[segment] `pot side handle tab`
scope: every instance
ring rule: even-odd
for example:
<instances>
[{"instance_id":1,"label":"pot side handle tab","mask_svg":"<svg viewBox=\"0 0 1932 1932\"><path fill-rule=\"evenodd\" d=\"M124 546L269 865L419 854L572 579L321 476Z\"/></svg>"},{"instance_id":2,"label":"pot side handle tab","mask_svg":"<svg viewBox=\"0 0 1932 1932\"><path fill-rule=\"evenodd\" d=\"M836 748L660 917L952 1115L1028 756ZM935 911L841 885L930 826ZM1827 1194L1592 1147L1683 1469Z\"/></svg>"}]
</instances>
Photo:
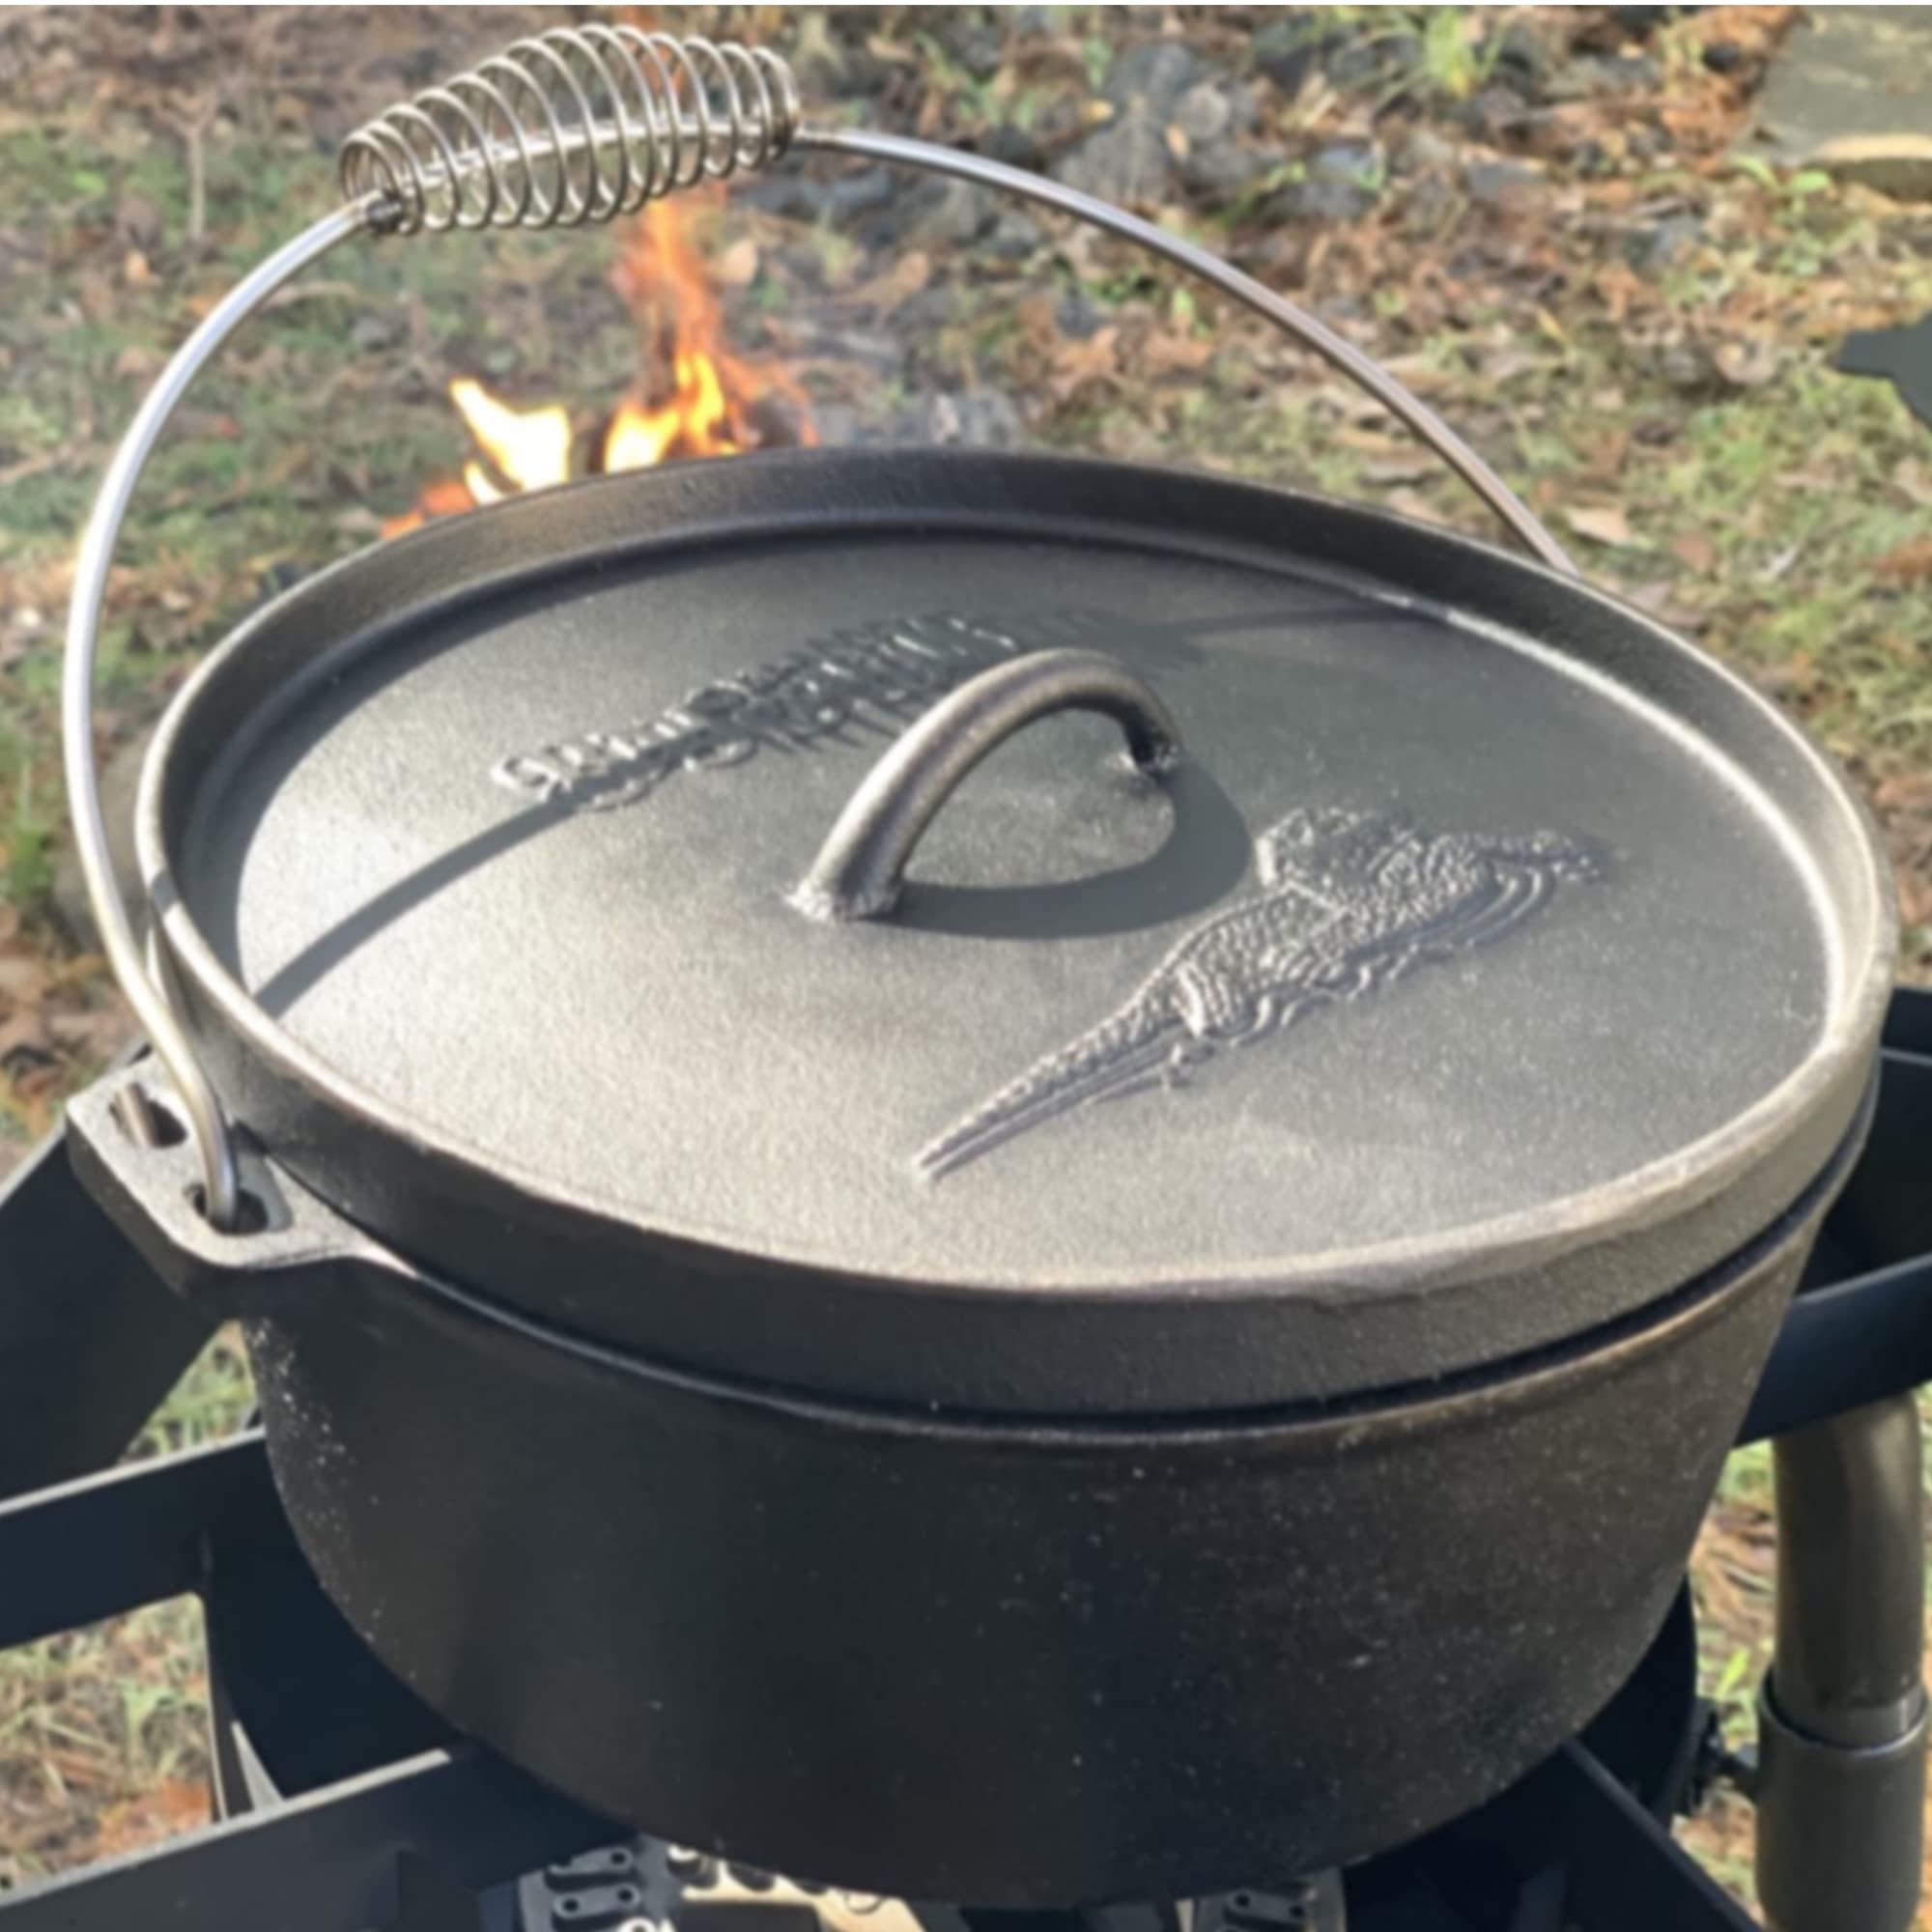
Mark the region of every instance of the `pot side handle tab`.
<instances>
[{"instance_id":1,"label":"pot side handle tab","mask_svg":"<svg viewBox=\"0 0 1932 1932\"><path fill-rule=\"evenodd\" d=\"M201 1156L155 1060L148 1058L95 1084L70 1100L65 1114L71 1156L83 1185L169 1288L215 1321L268 1313L291 1291L351 1264L409 1277L408 1265L237 1137L237 1216L231 1231L217 1230L206 1215Z\"/></svg>"},{"instance_id":2,"label":"pot side handle tab","mask_svg":"<svg viewBox=\"0 0 1932 1932\"><path fill-rule=\"evenodd\" d=\"M864 780L837 820L807 875L788 896L795 909L819 922L836 923L870 918L890 911L900 894L903 871L920 838L946 800L972 770L1015 732L1038 719L1069 709L1098 712L1122 724L1133 766L1151 779L1170 773L1181 754L1179 730L1163 701L1142 678L1104 653L1074 648L1036 652L980 673L937 703L897 738Z\"/></svg>"}]
</instances>

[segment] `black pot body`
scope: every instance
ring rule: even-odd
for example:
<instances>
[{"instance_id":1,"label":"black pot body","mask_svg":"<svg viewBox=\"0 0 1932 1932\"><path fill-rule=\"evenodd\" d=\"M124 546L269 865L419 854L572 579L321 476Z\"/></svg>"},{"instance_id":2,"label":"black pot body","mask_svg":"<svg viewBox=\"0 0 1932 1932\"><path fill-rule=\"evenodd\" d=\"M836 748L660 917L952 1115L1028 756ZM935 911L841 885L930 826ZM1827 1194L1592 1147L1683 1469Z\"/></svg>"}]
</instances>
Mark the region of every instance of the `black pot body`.
<instances>
[{"instance_id":1,"label":"black pot body","mask_svg":"<svg viewBox=\"0 0 1932 1932\"><path fill-rule=\"evenodd\" d=\"M248 1323L277 1483L322 1582L383 1660L447 1718L586 1803L660 1834L825 1882L994 1906L1190 1895L1329 1864L1401 1841L1491 1795L1589 1719L1627 1675L1658 1629L1834 1179L1830 1176L1749 1253L1639 1319L1503 1373L1341 1407L1204 1424L1051 1427L838 1407L682 1377L568 1341L449 1290L349 1261L290 1285Z\"/></svg>"}]
</instances>

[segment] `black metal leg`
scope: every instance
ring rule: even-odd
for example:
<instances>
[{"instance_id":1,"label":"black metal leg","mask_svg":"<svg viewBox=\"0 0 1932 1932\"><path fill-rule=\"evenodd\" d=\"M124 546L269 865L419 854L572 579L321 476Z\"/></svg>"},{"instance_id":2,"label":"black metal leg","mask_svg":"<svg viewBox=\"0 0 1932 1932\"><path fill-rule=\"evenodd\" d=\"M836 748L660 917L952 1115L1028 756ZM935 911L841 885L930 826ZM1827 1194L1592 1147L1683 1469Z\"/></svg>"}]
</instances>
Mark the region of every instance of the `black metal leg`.
<instances>
[{"instance_id":1,"label":"black metal leg","mask_svg":"<svg viewBox=\"0 0 1932 1932\"><path fill-rule=\"evenodd\" d=\"M1768 1917L1777 1932L1903 1932L1916 1918L1921 1883L1927 1719L1922 1680L1925 1556L1920 1427L1916 1398L1901 1394L1781 1437L1774 1444L1778 1536L1777 1624L1774 1663L1760 1694L1757 1875Z\"/></svg>"},{"instance_id":2,"label":"black metal leg","mask_svg":"<svg viewBox=\"0 0 1932 1932\"><path fill-rule=\"evenodd\" d=\"M185 1369L210 1334L208 1322L168 1291L84 1190L71 1170L64 1131L49 1137L0 1190L0 1497L26 1492L84 1474L114 1461Z\"/></svg>"},{"instance_id":3,"label":"black metal leg","mask_svg":"<svg viewBox=\"0 0 1932 1932\"><path fill-rule=\"evenodd\" d=\"M219 1647L211 1640L208 1645L207 1665L211 1764L214 1816L226 1820L279 1804L283 1799L253 1747L231 1694Z\"/></svg>"},{"instance_id":4,"label":"black metal leg","mask_svg":"<svg viewBox=\"0 0 1932 1932\"><path fill-rule=\"evenodd\" d=\"M1486 1834L1518 1853L1533 1847L1563 1872L1563 1907L1557 1924L1586 1932L1758 1932L1751 1918L1677 1844L1667 1829L1583 1747L1572 1743L1489 1809Z\"/></svg>"}]
</instances>

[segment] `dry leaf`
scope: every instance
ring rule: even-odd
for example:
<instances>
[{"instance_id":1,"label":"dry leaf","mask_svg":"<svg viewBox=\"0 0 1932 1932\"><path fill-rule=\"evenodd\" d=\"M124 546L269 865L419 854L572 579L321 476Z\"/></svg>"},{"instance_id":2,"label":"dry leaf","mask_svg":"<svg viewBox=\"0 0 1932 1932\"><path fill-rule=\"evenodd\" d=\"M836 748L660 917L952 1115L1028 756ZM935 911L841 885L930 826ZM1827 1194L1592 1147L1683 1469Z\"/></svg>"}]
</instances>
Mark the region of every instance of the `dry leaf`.
<instances>
[{"instance_id":1,"label":"dry leaf","mask_svg":"<svg viewBox=\"0 0 1932 1932\"><path fill-rule=\"evenodd\" d=\"M1439 367L1423 353L1383 358L1383 370L1416 394L1424 398L1459 389L1462 380L1459 373ZM1382 405L1365 398L1369 403L1369 415L1381 414ZM1352 400L1356 392L1350 389L1349 394Z\"/></svg>"},{"instance_id":2,"label":"dry leaf","mask_svg":"<svg viewBox=\"0 0 1932 1932\"><path fill-rule=\"evenodd\" d=\"M1195 336L1177 330L1155 329L1142 343L1140 360L1147 374L1155 377L1177 372L1198 371L1211 359L1216 346L1211 338Z\"/></svg>"},{"instance_id":3,"label":"dry leaf","mask_svg":"<svg viewBox=\"0 0 1932 1932\"><path fill-rule=\"evenodd\" d=\"M31 957L9 954L0 956L0 998L18 1006L30 1006L42 999L49 988L50 979L45 967Z\"/></svg>"},{"instance_id":4,"label":"dry leaf","mask_svg":"<svg viewBox=\"0 0 1932 1932\"><path fill-rule=\"evenodd\" d=\"M1091 383L1115 380L1118 368L1119 327L1107 326L1087 339L1065 342L1053 356L1047 384L1057 400L1065 404Z\"/></svg>"},{"instance_id":5,"label":"dry leaf","mask_svg":"<svg viewBox=\"0 0 1932 1932\"><path fill-rule=\"evenodd\" d=\"M745 287L756 277L759 262L759 249L754 238L746 236L724 250L711 262L711 274L719 282L731 287Z\"/></svg>"},{"instance_id":6,"label":"dry leaf","mask_svg":"<svg viewBox=\"0 0 1932 1932\"><path fill-rule=\"evenodd\" d=\"M1626 427L1606 425L1599 432L1592 444L1586 467L1586 473L1594 483L1607 487L1614 484L1621 476L1631 441L1630 432Z\"/></svg>"},{"instance_id":7,"label":"dry leaf","mask_svg":"<svg viewBox=\"0 0 1932 1932\"><path fill-rule=\"evenodd\" d=\"M1932 812L1932 773L1907 771L1890 774L1877 781L1871 792L1871 801L1876 808L1887 812L1913 810Z\"/></svg>"},{"instance_id":8,"label":"dry leaf","mask_svg":"<svg viewBox=\"0 0 1932 1932\"><path fill-rule=\"evenodd\" d=\"M1569 508L1565 513L1566 520L1572 528L1579 534L1605 545L1617 548L1631 547L1637 541L1629 525L1624 511L1617 505Z\"/></svg>"},{"instance_id":9,"label":"dry leaf","mask_svg":"<svg viewBox=\"0 0 1932 1932\"><path fill-rule=\"evenodd\" d=\"M1891 480L1910 501L1921 507L1932 507L1932 467L1915 458L1904 458L1891 470Z\"/></svg>"},{"instance_id":10,"label":"dry leaf","mask_svg":"<svg viewBox=\"0 0 1932 1932\"><path fill-rule=\"evenodd\" d=\"M1364 464L1361 473L1365 481L1379 488L1397 484L1410 484L1432 480L1440 473L1440 461L1429 452L1418 452L1412 455L1375 460Z\"/></svg>"},{"instance_id":11,"label":"dry leaf","mask_svg":"<svg viewBox=\"0 0 1932 1932\"><path fill-rule=\"evenodd\" d=\"M1392 490L1386 497L1387 507L1396 514L1423 522L1440 525L1443 521L1442 513L1435 504L1418 491L1405 487Z\"/></svg>"},{"instance_id":12,"label":"dry leaf","mask_svg":"<svg viewBox=\"0 0 1932 1932\"><path fill-rule=\"evenodd\" d=\"M51 1058L54 1044L43 1015L37 1006L21 1009L0 1026L0 1066L20 1059L30 1065L34 1061Z\"/></svg>"},{"instance_id":13,"label":"dry leaf","mask_svg":"<svg viewBox=\"0 0 1932 1932\"><path fill-rule=\"evenodd\" d=\"M1776 375L1778 367L1778 355L1773 340L1767 335L1719 343L1711 352L1712 364L1723 380L1735 386L1748 388L1762 385Z\"/></svg>"},{"instance_id":14,"label":"dry leaf","mask_svg":"<svg viewBox=\"0 0 1932 1932\"><path fill-rule=\"evenodd\" d=\"M97 1822L96 1847L104 1857L119 1854L203 1827L211 1821L210 1798L205 1783L164 1778L145 1792L102 1808Z\"/></svg>"},{"instance_id":15,"label":"dry leaf","mask_svg":"<svg viewBox=\"0 0 1932 1932\"><path fill-rule=\"evenodd\" d=\"M1617 326L1624 322L1634 298L1642 292L1643 284L1634 270L1623 262L1612 262L1598 270L1593 279L1593 286L1610 324Z\"/></svg>"},{"instance_id":16,"label":"dry leaf","mask_svg":"<svg viewBox=\"0 0 1932 1932\"><path fill-rule=\"evenodd\" d=\"M1020 325L1026 342L1034 349L1043 355L1050 353L1061 342L1062 334L1058 321L1058 305L1056 298L1051 293L1040 292L1022 298L1014 306L1013 313Z\"/></svg>"},{"instance_id":17,"label":"dry leaf","mask_svg":"<svg viewBox=\"0 0 1932 1932\"><path fill-rule=\"evenodd\" d=\"M1707 574L1713 570L1717 561L1717 552L1710 540L1697 532L1685 532L1671 541L1670 550L1688 568L1699 574Z\"/></svg>"},{"instance_id":18,"label":"dry leaf","mask_svg":"<svg viewBox=\"0 0 1932 1932\"><path fill-rule=\"evenodd\" d=\"M132 1019L117 1007L104 1007L84 1011L53 1014L47 1023L53 1041L63 1048L98 1058L109 1057L128 1041L133 1032Z\"/></svg>"},{"instance_id":19,"label":"dry leaf","mask_svg":"<svg viewBox=\"0 0 1932 1932\"><path fill-rule=\"evenodd\" d=\"M914 250L901 256L888 271L849 291L848 300L876 309L882 317L889 316L928 284L931 272L930 259L923 251Z\"/></svg>"},{"instance_id":20,"label":"dry leaf","mask_svg":"<svg viewBox=\"0 0 1932 1932\"><path fill-rule=\"evenodd\" d=\"M1341 425L1329 432L1327 440L1335 446L1346 448L1369 457L1396 458L1413 451L1416 446L1411 439L1389 434L1380 427L1369 428L1353 423Z\"/></svg>"},{"instance_id":21,"label":"dry leaf","mask_svg":"<svg viewBox=\"0 0 1932 1932\"><path fill-rule=\"evenodd\" d=\"M1901 583L1920 582L1932 577L1932 536L1915 539L1879 558L1872 567L1875 574L1891 582Z\"/></svg>"}]
</instances>

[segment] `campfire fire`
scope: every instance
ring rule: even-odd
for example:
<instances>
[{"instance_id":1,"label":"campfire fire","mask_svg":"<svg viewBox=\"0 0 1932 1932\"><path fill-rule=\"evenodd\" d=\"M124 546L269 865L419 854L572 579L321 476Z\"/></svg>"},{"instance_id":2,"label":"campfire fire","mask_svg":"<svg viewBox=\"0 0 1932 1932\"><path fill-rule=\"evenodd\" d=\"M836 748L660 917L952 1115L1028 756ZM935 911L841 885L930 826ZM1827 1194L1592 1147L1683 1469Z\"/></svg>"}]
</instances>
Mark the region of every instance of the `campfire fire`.
<instances>
[{"instance_id":1,"label":"campfire fire","mask_svg":"<svg viewBox=\"0 0 1932 1932\"><path fill-rule=\"evenodd\" d=\"M640 214L612 280L637 319L644 375L591 437L580 440L568 406L560 401L526 410L512 407L473 378L452 381L448 392L479 453L464 465L460 476L429 484L411 510L383 524L384 537L399 536L436 518L569 481L575 474L632 470L677 459L730 455L760 447L816 442L806 393L781 366L734 355L727 347L719 292L675 211L661 200Z\"/></svg>"}]
</instances>

